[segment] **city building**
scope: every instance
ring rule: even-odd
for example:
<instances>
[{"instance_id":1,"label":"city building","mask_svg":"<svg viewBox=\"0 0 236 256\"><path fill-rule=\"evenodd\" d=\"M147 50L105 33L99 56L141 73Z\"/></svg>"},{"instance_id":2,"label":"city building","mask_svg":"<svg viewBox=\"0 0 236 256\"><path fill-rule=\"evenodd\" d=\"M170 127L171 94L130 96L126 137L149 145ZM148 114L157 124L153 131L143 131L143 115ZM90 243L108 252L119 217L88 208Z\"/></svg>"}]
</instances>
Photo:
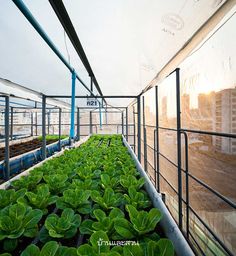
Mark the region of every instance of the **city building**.
<instances>
[{"instance_id":1,"label":"city building","mask_svg":"<svg viewBox=\"0 0 236 256\"><path fill-rule=\"evenodd\" d=\"M236 133L236 86L235 88L227 89L220 91L216 93L215 110L215 120L216 132L231 133ZM223 153L230 154L236 154L236 141L235 139L220 137L216 137L214 141L214 144L217 150Z\"/></svg>"}]
</instances>

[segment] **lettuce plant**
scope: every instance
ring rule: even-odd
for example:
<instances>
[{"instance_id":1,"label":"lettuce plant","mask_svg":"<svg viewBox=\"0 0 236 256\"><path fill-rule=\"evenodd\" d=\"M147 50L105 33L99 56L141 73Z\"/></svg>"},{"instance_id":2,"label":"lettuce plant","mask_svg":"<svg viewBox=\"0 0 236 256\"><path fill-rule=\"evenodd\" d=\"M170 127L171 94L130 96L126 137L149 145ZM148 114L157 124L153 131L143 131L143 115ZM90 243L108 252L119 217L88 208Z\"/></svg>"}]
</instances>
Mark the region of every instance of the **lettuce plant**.
<instances>
[{"instance_id":1,"label":"lettuce plant","mask_svg":"<svg viewBox=\"0 0 236 256\"><path fill-rule=\"evenodd\" d=\"M90 196L91 192L87 190L83 190L76 188L78 189L68 189L63 192L63 196L57 199L56 206L60 209L71 208L76 211L77 211L82 214L89 214L92 210L92 205L90 201L88 200Z\"/></svg>"},{"instance_id":2,"label":"lettuce plant","mask_svg":"<svg viewBox=\"0 0 236 256\"><path fill-rule=\"evenodd\" d=\"M97 221L89 220L84 220L81 225L80 228L80 232L83 234L91 234L95 231L102 231L106 232L109 236L113 234L115 232L114 225L114 221L116 218L120 218L124 217L124 213L118 208L113 208L107 217L106 213L103 210L99 209L94 210L93 213Z\"/></svg>"},{"instance_id":3,"label":"lettuce plant","mask_svg":"<svg viewBox=\"0 0 236 256\"><path fill-rule=\"evenodd\" d=\"M141 242L140 245L142 247L143 253L140 255L151 256L174 256L174 248L173 243L168 239L162 238L157 241L155 241L148 239L144 242Z\"/></svg>"},{"instance_id":4,"label":"lettuce plant","mask_svg":"<svg viewBox=\"0 0 236 256\"><path fill-rule=\"evenodd\" d=\"M41 172L31 172L28 176L24 176L17 180L12 181L11 184L14 188L18 189L23 188L25 188L29 190L33 190L36 186L41 180L43 176L43 173Z\"/></svg>"},{"instance_id":5,"label":"lettuce plant","mask_svg":"<svg viewBox=\"0 0 236 256\"><path fill-rule=\"evenodd\" d=\"M124 196L126 203L134 206L135 208L140 209L144 209L150 206L151 204L151 202L148 197L144 192L139 192L134 188L136 187L132 186L128 189L128 196L126 193Z\"/></svg>"},{"instance_id":6,"label":"lettuce plant","mask_svg":"<svg viewBox=\"0 0 236 256\"><path fill-rule=\"evenodd\" d=\"M115 193L112 188L106 188L102 197L98 191L92 191L91 196L92 200L97 203L100 207L106 210L113 209L111 208L118 207L123 204L123 195L120 193Z\"/></svg>"},{"instance_id":7,"label":"lettuce plant","mask_svg":"<svg viewBox=\"0 0 236 256\"><path fill-rule=\"evenodd\" d=\"M132 186L137 190L139 190L145 183L145 179L143 177L139 179L138 180L135 176L131 175L121 175L120 178L120 183L122 186L123 187L127 190Z\"/></svg>"},{"instance_id":8,"label":"lettuce plant","mask_svg":"<svg viewBox=\"0 0 236 256\"><path fill-rule=\"evenodd\" d=\"M154 230L158 222L161 220L162 216L161 212L158 209L154 208L153 208L148 212L141 210L143 211L138 211L134 206L130 205L126 205L126 210L128 211L131 222L133 224L133 228L137 231L139 235L142 235Z\"/></svg>"},{"instance_id":9,"label":"lettuce plant","mask_svg":"<svg viewBox=\"0 0 236 256\"><path fill-rule=\"evenodd\" d=\"M99 255L104 256L120 256L122 255L112 249L110 249L109 240L108 236L107 235L104 231L96 231L96 232L92 234L89 240L90 244L84 244L80 246L77 250L77 254L80 256L95 256Z\"/></svg>"},{"instance_id":10,"label":"lettuce plant","mask_svg":"<svg viewBox=\"0 0 236 256\"><path fill-rule=\"evenodd\" d=\"M33 244L29 245L21 254L20 256L77 256L77 252L76 248L63 246L59 245L60 244L54 241L50 241L45 244L44 245L40 251L39 247Z\"/></svg>"},{"instance_id":11,"label":"lettuce plant","mask_svg":"<svg viewBox=\"0 0 236 256\"><path fill-rule=\"evenodd\" d=\"M74 189L79 188L77 189L90 190L94 190L98 189L99 185L100 184L96 181L91 179L88 179L83 181L79 179L73 179L72 181L72 185L71 183L70 188Z\"/></svg>"},{"instance_id":12,"label":"lettuce plant","mask_svg":"<svg viewBox=\"0 0 236 256\"><path fill-rule=\"evenodd\" d=\"M78 167L76 171L78 175L82 180L93 179L97 179L99 178L101 174L101 170L93 170L90 165L87 165L86 168L84 166L80 167Z\"/></svg>"},{"instance_id":13,"label":"lettuce plant","mask_svg":"<svg viewBox=\"0 0 236 256\"><path fill-rule=\"evenodd\" d=\"M64 190L66 188L67 184L66 182L68 178L68 176L64 174L54 174L52 175L44 175L43 180L48 184L49 188L50 191L54 194L58 194Z\"/></svg>"},{"instance_id":14,"label":"lettuce plant","mask_svg":"<svg viewBox=\"0 0 236 256\"><path fill-rule=\"evenodd\" d=\"M119 235L123 237L123 238L127 238L129 239L146 234L152 231L156 228L157 223L161 220L162 215L160 211L158 209L154 208L152 209L148 212L141 210L143 211L138 211L134 206L130 205L126 205L126 210L128 211L130 219L131 222L123 218L117 218L115 221L115 229Z\"/></svg>"},{"instance_id":15,"label":"lettuce plant","mask_svg":"<svg viewBox=\"0 0 236 256\"><path fill-rule=\"evenodd\" d=\"M52 214L48 216L45 222L45 226L50 236L56 238L65 238L67 239L73 237L76 233L79 226L81 222L81 218L79 214L75 214L73 210L69 208L65 208L67 209L64 209L60 217L56 214Z\"/></svg>"},{"instance_id":16,"label":"lettuce plant","mask_svg":"<svg viewBox=\"0 0 236 256\"><path fill-rule=\"evenodd\" d=\"M24 196L26 191L26 189L21 189L17 191L16 191L13 189L10 189L6 190L0 190L0 209L4 209L3 208L12 204L16 202L18 198L20 198Z\"/></svg>"},{"instance_id":17,"label":"lettuce plant","mask_svg":"<svg viewBox=\"0 0 236 256\"><path fill-rule=\"evenodd\" d=\"M22 236L31 237L35 237L39 229L37 225L43 215L42 211L38 209L32 210L32 208L18 203L6 207L0 211L0 240L4 240L4 245L5 249L10 250L14 250L17 245L17 241L16 239ZM12 239L15 241L8 241Z\"/></svg>"},{"instance_id":18,"label":"lettuce plant","mask_svg":"<svg viewBox=\"0 0 236 256\"><path fill-rule=\"evenodd\" d=\"M31 192L26 192L25 196L26 194L27 200L26 199L25 203L28 204L34 208L41 209L43 212L43 214L47 214L48 212L47 207L52 204L55 203L58 197L56 196L52 196L50 193L48 185L44 184L42 185L38 185L37 189L35 193ZM21 198L21 202L24 202L22 199ZM20 202L19 199L18 202Z\"/></svg>"},{"instance_id":19,"label":"lettuce plant","mask_svg":"<svg viewBox=\"0 0 236 256\"><path fill-rule=\"evenodd\" d=\"M119 177L112 177L111 179L110 175L109 175L105 173L106 174L102 174L101 177L101 186L103 189L110 188L114 189L114 190L120 185L119 182Z\"/></svg>"}]
</instances>

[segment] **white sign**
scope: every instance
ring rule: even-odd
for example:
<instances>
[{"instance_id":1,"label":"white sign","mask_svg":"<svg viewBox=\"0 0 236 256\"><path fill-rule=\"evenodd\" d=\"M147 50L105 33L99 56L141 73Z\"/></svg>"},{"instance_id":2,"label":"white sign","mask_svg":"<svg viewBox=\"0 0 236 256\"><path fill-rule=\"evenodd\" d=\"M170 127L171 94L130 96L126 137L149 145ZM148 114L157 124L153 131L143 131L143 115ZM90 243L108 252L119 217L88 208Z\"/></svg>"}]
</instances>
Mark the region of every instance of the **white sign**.
<instances>
[{"instance_id":1,"label":"white sign","mask_svg":"<svg viewBox=\"0 0 236 256\"><path fill-rule=\"evenodd\" d=\"M97 99L93 98L87 98L87 106L92 107L98 107L98 103Z\"/></svg>"}]
</instances>

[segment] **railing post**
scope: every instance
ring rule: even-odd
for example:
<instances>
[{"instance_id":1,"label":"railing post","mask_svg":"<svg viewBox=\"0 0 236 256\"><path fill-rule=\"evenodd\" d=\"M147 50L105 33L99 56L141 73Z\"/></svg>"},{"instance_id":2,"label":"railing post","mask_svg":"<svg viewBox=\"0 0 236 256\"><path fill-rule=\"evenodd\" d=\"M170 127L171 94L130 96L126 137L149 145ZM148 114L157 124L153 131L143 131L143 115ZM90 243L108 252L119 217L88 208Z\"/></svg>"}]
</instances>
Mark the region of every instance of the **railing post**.
<instances>
[{"instance_id":1,"label":"railing post","mask_svg":"<svg viewBox=\"0 0 236 256\"><path fill-rule=\"evenodd\" d=\"M80 140L80 110L78 106L77 111L77 140Z\"/></svg>"},{"instance_id":2,"label":"railing post","mask_svg":"<svg viewBox=\"0 0 236 256\"><path fill-rule=\"evenodd\" d=\"M134 152L136 152L136 130L135 115L135 108L133 105L133 129L134 137L133 135L134 143Z\"/></svg>"},{"instance_id":3,"label":"railing post","mask_svg":"<svg viewBox=\"0 0 236 256\"><path fill-rule=\"evenodd\" d=\"M140 96L138 96L137 99L137 106L138 118L137 122L138 120L138 132L137 130L138 134L137 134L138 136L138 159L141 164L141 107Z\"/></svg>"},{"instance_id":4,"label":"railing post","mask_svg":"<svg viewBox=\"0 0 236 256\"><path fill-rule=\"evenodd\" d=\"M185 144L185 172L186 176L185 177L186 201L186 236L188 240L189 238L189 181L188 164L188 135L187 133L182 131L183 136L184 134Z\"/></svg>"},{"instance_id":5,"label":"railing post","mask_svg":"<svg viewBox=\"0 0 236 256\"><path fill-rule=\"evenodd\" d=\"M128 143L128 134L129 136L128 128L129 130L128 123L128 107L126 107L126 139Z\"/></svg>"},{"instance_id":6,"label":"railing post","mask_svg":"<svg viewBox=\"0 0 236 256\"><path fill-rule=\"evenodd\" d=\"M31 112L31 136L33 136L33 112Z\"/></svg>"},{"instance_id":7,"label":"railing post","mask_svg":"<svg viewBox=\"0 0 236 256\"><path fill-rule=\"evenodd\" d=\"M60 107L59 109L59 128L58 126L59 130L59 139L58 143L59 147L59 150L61 150L61 115L62 111Z\"/></svg>"},{"instance_id":8,"label":"railing post","mask_svg":"<svg viewBox=\"0 0 236 256\"><path fill-rule=\"evenodd\" d=\"M46 159L46 95L43 95L42 98L42 158L43 160Z\"/></svg>"},{"instance_id":9,"label":"railing post","mask_svg":"<svg viewBox=\"0 0 236 256\"><path fill-rule=\"evenodd\" d=\"M35 130L36 133L36 137L38 134L38 124L37 111L35 113L35 126L36 132Z\"/></svg>"},{"instance_id":10,"label":"railing post","mask_svg":"<svg viewBox=\"0 0 236 256\"><path fill-rule=\"evenodd\" d=\"M9 96L5 96L5 158L4 162L5 166L4 171L4 178L5 180L9 180L10 174L10 161L9 163L10 158L10 154L9 137L9 117L10 105Z\"/></svg>"},{"instance_id":11,"label":"railing post","mask_svg":"<svg viewBox=\"0 0 236 256\"><path fill-rule=\"evenodd\" d=\"M156 186L158 192L160 193L160 164L159 147L159 111L158 94L158 86L155 87L155 91L156 109L156 141L155 139L156 145L156 174L155 178L156 182L155 186Z\"/></svg>"},{"instance_id":12,"label":"railing post","mask_svg":"<svg viewBox=\"0 0 236 256\"><path fill-rule=\"evenodd\" d=\"M70 132L70 143L72 143L74 139L75 125L74 126L75 122L74 123L75 116L74 118L75 114L75 88L76 78L76 74L74 70L72 72L72 86L71 103L71 115Z\"/></svg>"},{"instance_id":13,"label":"railing post","mask_svg":"<svg viewBox=\"0 0 236 256\"><path fill-rule=\"evenodd\" d=\"M156 143L157 145L156 140L156 130L155 128L153 133L154 143L154 149L153 153L154 165L154 169L155 185L156 190L157 188L157 154Z\"/></svg>"},{"instance_id":14,"label":"railing post","mask_svg":"<svg viewBox=\"0 0 236 256\"><path fill-rule=\"evenodd\" d=\"M124 135L124 114L122 110L121 114L121 118L122 124L121 123L122 127L122 135Z\"/></svg>"},{"instance_id":15,"label":"railing post","mask_svg":"<svg viewBox=\"0 0 236 256\"><path fill-rule=\"evenodd\" d=\"M92 134L92 111L90 111L90 134Z\"/></svg>"},{"instance_id":16,"label":"railing post","mask_svg":"<svg viewBox=\"0 0 236 256\"><path fill-rule=\"evenodd\" d=\"M145 130L144 128L146 127L145 124L145 99L143 95L142 97L142 107L143 121L143 126L142 124L143 130L143 144L144 144ZM144 163L145 165L145 160ZM145 152L145 149L144 150Z\"/></svg>"},{"instance_id":17,"label":"railing post","mask_svg":"<svg viewBox=\"0 0 236 256\"><path fill-rule=\"evenodd\" d=\"M182 169L181 156L181 110L180 103L181 105L180 98L180 75L179 68L177 68L176 71L176 102L177 106L176 110L177 122L177 152L178 172L178 201L179 221L179 227L182 232L182 175L181 171L182 173L181 167Z\"/></svg>"},{"instance_id":18,"label":"railing post","mask_svg":"<svg viewBox=\"0 0 236 256\"><path fill-rule=\"evenodd\" d=\"M146 173L148 172L148 168L147 163L148 162L147 155L147 140L146 127L142 128L144 129L144 169Z\"/></svg>"},{"instance_id":19,"label":"railing post","mask_svg":"<svg viewBox=\"0 0 236 256\"><path fill-rule=\"evenodd\" d=\"M10 131L11 140L13 140L13 107L10 107L11 111L11 133Z\"/></svg>"}]
</instances>

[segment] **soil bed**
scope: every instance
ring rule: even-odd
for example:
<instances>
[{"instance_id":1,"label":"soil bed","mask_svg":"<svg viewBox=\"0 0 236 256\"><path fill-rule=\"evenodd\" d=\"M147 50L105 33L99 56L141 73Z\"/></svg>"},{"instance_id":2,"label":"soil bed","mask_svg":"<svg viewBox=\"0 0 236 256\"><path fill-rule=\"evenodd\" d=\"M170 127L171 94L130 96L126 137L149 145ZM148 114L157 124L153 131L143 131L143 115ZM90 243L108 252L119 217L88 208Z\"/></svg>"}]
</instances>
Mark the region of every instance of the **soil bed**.
<instances>
[{"instance_id":1,"label":"soil bed","mask_svg":"<svg viewBox=\"0 0 236 256\"><path fill-rule=\"evenodd\" d=\"M40 148L42 145L42 141L38 139L33 139L33 140L22 143L16 144L10 146L10 158L26 153L38 148ZM3 148L0 148L0 161L4 160L5 156L5 147L1 147ZM51 139L46 141L47 145L51 144L57 141L57 139Z\"/></svg>"}]
</instances>

